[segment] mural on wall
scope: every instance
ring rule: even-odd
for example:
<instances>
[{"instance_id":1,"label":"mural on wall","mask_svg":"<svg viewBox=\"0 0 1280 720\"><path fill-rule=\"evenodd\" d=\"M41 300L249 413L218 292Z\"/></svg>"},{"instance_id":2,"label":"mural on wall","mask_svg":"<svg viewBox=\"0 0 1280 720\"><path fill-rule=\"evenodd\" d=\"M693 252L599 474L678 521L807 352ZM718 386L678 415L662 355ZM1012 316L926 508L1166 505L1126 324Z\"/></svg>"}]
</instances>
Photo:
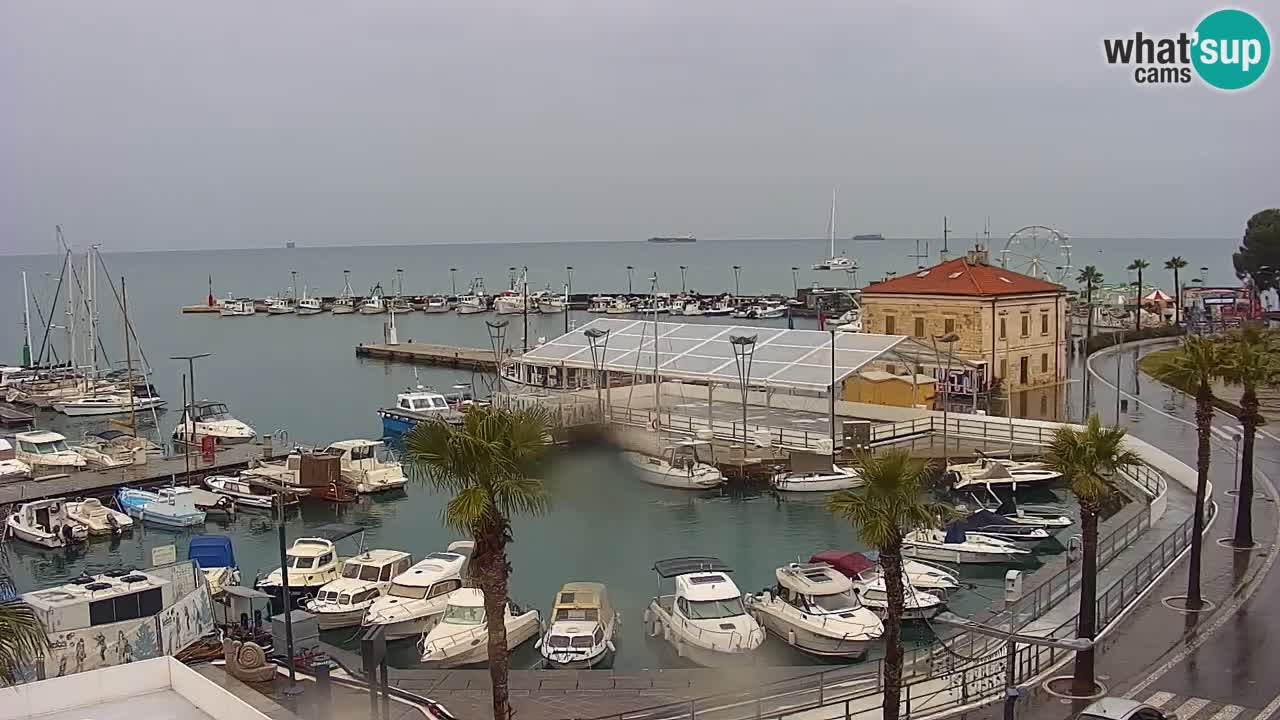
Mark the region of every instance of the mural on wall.
<instances>
[{"instance_id":1,"label":"mural on wall","mask_svg":"<svg viewBox=\"0 0 1280 720\"><path fill-rule=\"evenodd\" d=\"M50 645L41 665L37 662L33 679L56 677L175 653L215 630L209 593L203 584L199 585L189 571L185 576L187 593L171 606L155 616L117 623L48 634ZM175 579L183 577L181 573L175 573Z\"/></svg>"}]
</instances>

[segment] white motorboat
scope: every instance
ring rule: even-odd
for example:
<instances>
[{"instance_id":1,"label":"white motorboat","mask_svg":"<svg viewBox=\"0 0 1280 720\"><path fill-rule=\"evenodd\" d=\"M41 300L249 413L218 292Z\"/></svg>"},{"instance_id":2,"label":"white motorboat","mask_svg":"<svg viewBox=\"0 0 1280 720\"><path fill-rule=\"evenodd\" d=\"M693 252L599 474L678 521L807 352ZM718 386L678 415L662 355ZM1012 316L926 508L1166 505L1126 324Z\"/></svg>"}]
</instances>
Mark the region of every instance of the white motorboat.
<instances>
[{"instance_id":1,"label":"white motorboat","mask_svg":"<svg viewBox=\"0 0 1280 720\"><path fill-rule=\"evenodd\" d=\"M912 559L904 559L902 563L904 580L915 589L943 597L960 588L959 578L956 573L943 567ZM836 550L827 550L815 554L810 558L810 562L820 562L830 565L854 581L870 582L881 575L882 568L873 553L867 553Z\"/></svg>"},{"instance_id":2,"label":"white motorboat","mask_svg":"<svg viewBox=\"0 0 1280 720\"><path fill-rule=\"evenodd\" d=\"M423 312L427 314L445 313L449 312L450 308L448 298L442 295L434 295L429 297L423 307Z\"/></svg>"},{"instance_id":3,"label":"white motorboat","mask_svg":"<svg viewBox=\"0 0 1280 720\"><path fill-rule=\"evenodd\" d=\"M612 296L598 295L600 296L593 296L590 300L587 309L588 313L602 314L607 312L614 299Z\"/></svg>"},{"instance_id":4,"label":"white motorboat","mask_svg":"<svg viewBox=\"0 0 1280 720\"><path fill-rule=\"evenodd\" d=\"M211 492L234 501L236 507L254 508L272 510L281 502L278 493L264 483L251 481L252 473L248 473L239 477L234 476L212 475L206 477L203 482ZM294 492L283 492L285 507L295 505L299 502L298 494Z\"/></svg>"},{"instance_id":5,"label":"white motorboat","mask_svg":"<svg viewBox=\"0 0 1280 720\"><path fill-rule=\"evenodd\" d=\"M998 502L993 511L1010 523L1042 528L1053 531L1071 526L1074 522L1066 513L1066 507L1054 505L1019 505L1012 493L1001 499L988 486L987 491ZM984 509L992 509L979 501L974 495L978 505Z\"/></svg>"},{"instance_id":6,"label":"white motorboat","mask_svg":"<svg viewBox=\"0 0 1280 720\"><path fill-rule=\"evenodd\" d=\"M627 451L622 454L645 482L659 486L680 489L706 489L719 486L724 480L722 473L713 465L701 459L699 449L710 452L711 444L704 441L685 441L663 448L661 457L655 457L636 452Z\"/></svg>"},{"instance_id":7,"label":"white motorboat","mask_svg":"<svg viewBox=\"0 0 1280 720\"><path fill-rule=\"evenodd\" d=\"M353 439L335 442L326 447L324 453L340 456L340 469L342 480L359 494L377 493L403 488L408 482L402 464L389 457L389 452L382 441L359 439Z\"/></svg>"},{"instance_id":8,"label":"white motorboat","mask_svg":"<svg viewBox=\"0 0 1280 720\"><path fill-rule=\"evenodd\" d=\"M542 295L538 297L537 302L538 312L545 314L553 314L565 312L569 304L567 287L562 295L556 295L548 293Z\"/></svg>"},{"instance_id":9,"label":"white motorboat","mask_svg":"<svg viewBox=\"0 0 1280 720\"><path fill-rule=\"evenodd\" d=\"M289 592L295 607L301 607L301 601L312 597L319 588L339 577L343 561L338 554L335 543L341 539L363 532L360 528L350 525L334 524L318 527L313 530L316 536L298 538L286 552ZM264 577L256 578L255 588L273 596L273 604L279 607L283 606L282 568L274 568Z\"/></svg>"},{"instance_id":10,"label":"white motorboat","mask_svg":"<svg viewBox=\"0 0 1280 720\"><path fill-rule=\"evenodd\" d=\"M742 594L728 575L733 571L725 562L713 557L686 557L657 561L654 566L660 582L673 578L674 593L657 595L650 603L644 614L647 630L652 637L661 637L673 646L679 656L699 666L714 667L750 664L754 662L754 653L765 640L765 632L744 606Z\"/></svg>"},{"instance_id":11,"label":"white motorboat","mask_svg":"<svg viewBox=\"0 0 1280 720\"><path fill-rule=\"evenodd\" d=\"M902 618L905 621L928 621L945 609L945 601L937 595L919 589L907 582L904 575L904 606ZM862 604L875 612L878 617L885 618L888 613L888 594L882 570L878 577L863 581L854 581L854 590Z\"/></svg>"},{"instance_id":12,"label":"white motorboat","mask_svg":"<svg viewBox=\"0 0 1280 720\"><path fill-rule=\"evenodd\" d=\"M446 607L440 620L424 637L421 644L421 662L433 667L452 668L487 663L489 646L483 592L475 588L462 588L447 595ZM540 618L537 609L524 610L509 600L505 607L506 640L509 651L536 637L540 627Z\"/></svg>"},{"instance_id":13,"label":"white motorboat","mask_svg":"<svg viewBox=\"0 0 1280 720\"><path fill-rule=\"evenodd\" d=\"M724 316L733 314L735 303L732 297L724 296L709 306L704 308L703 314L709 316Z\"/></svg>"},{"instance_id":14,"label":"white motorboat","mask_svg":"<svg viewBox=\"0 0 1280 720\"><path fill-rule=\"evenodd\" d=\"M353 314L356 310L356 305L353 290L350 283L350 270L343 270L344 282L343 290L342 290L331 307L331 314Z\"/></svg>"},{"instance_id":15,"label":"white motorboat","mask_svg":"<svg viewBox=\"0 0 1280 720\"><path fill-rule=\"evenodd\" d=\"M207 515L195 507L195 501L190 487L176 487L160 488L155 492L129 488L121 488L117 494L117 504L131 516L143 522L168 527L184 528L203 525Z\"/></svg>"},{"instance_id":16,"label":"white motorboat","mask_svg":"<svg viewBox=\"0 0 1280 720\"><path fill-rule=\"evenodd\" d=\"M1020 563L1029 555L1029 551L1018 547L1012 543L985 536L970 536L961 528L953 524L945 531L934 529L921 529L910 532L903 539L903 556L930 561L958 564Z\"/></svg>"},{"instance_id":17,"label":"white motorboat","mask_svg":"<svg viewBox=\"0 0 1280 720\"><path fill-rule=\"evenodd\" d=\"M251 300L227 300L220 305L218 314L222 317L231 317L252 316L256 314L255 303Z\"/></svg>"},{"instance_id":18,"label":"white motorboat","mask_svg":"<svg viewBox=\"0 0 1280 720\"><path fill-rule=\"evenodd\" d=\"M91 395L56 403L52 406L56 411L72 417L123 414L147 411L164 405L166 401L157 397L145 397L135 396L131 398L126 394L110 393Z\"/></svg>"},{"instance_id":19,"label":"white motorboat","mask_svg":"<svg viewBox=\"0 0 1280 720\"><path fill-rule=\"evenodd\" d=\"M484 313L490 310L489 302L487 296L475 293L469 293L459 297L456 309L457 314L462 315Z\"/></svg>"},{"instance_id":20,"label":"white motorboat","mask_svg":"<svg viewBox=\"0 0 1280 720\"><path fill-rule=\"evenodd\" d=\"M636 312L636 308L630 300L626 298L614 298L606 308L605 313L613 315L622 314L630 314Z\"/></svg>"},{"instance_id":21,"label":"white motorboat","mask_svg":"<svg viewBox=\"0 0 1280 720\"><path fill-rule=\"evenodd\" d=\"M1037 545L1051 537L1047 529L1041 527L1011 522L1003 516L984 509L980 509L966 517L955 522L961 525L969 536L979 536L993 538L1023 545Z\"/></svg>"},{"instance_id":22,"label":"white motorboat","mask_svg":"<svg viewBox=\"0 0 1280 720\"><path fill-rule=\"evenodd\" d=\"M173 432L173 437L176 442L197 444L204 437L213 437L216 444L235 444L249 442L256 438L256 432L253 428L233 417L224 403L206 400L191 403L186 409Z\"/></svg>"},{"instance_id":23,"label":"white motorboat","mask_svg":"<svg viewBox=\"0 0 1280 720\"><path fill-rule=\"evenodd\" d=\"M346 560L343 565L340 578L330 581L318 589L314 597L304 602L302 607L316 617L321 630L359 626L370 605L390 587L393 578L408 570L414 561L408 553L395 550L376 549L366 551L358 556Z\"/></svg>"},{"instance_id":24,"label":"white motorboat","mask_svg":"<svg viewBox=\"0 0 1280 720\"><path fill-rule=\"evenodd\" d=\"M797 451L791 454L791 466L789 470L775 473L770 480L775 490L789 492L828 492L856 488L863 484L861 477L855 470L834 465L830 454L801 452Z\"/></svg>"},{"instance_id":25,"label":"white motorboat","mask_svg":"<svg viewBox=\"0 0 1280 720\"><path fill-rule=\"evenodd\" d=\"M413 308L408 299L400 296L395 296L387 304L387 312L394 314L400 314L412 312Z\"/></svg>"},{"instance_id":26,"label":"white motorboat","mask_svg":"<svg viewBox=\"0 0 1280 720\"><path fill-rule=\"evenodd\" d=\"M270 315L276 315L293 314L296 310L296 305L293 298L285 296L285 297L274 298L267 306L267 313Z\"/></svg>"},{"instance_id":27,"label":"white motorboat","mask_svg":"<svg viewBox=\"0 0 1280 720\"><path fill-rule=\"evenodd\" d=\"M188 560L195 561L204 575L212 597L217 598L224 594L228 587L240 585L241 575L235 559L233 547L230 538L222 535L197 535L192 538L187 551Z\"/></svg>"},{"instance_id":28,"label":"white motorboat","mask_svg":"<svg viewBox=\"0 0 1280 720\"><path fill-rule=\"evenodd\" d=\"M35 472L43 469L56 468L64 471L84 467L86 463L85 458L68 446L64 435L50 431L31 431L13 435L14 451L14 459L26 464Z\"/></svg>"},{"instance_id":29,"label":"white motorboat","mask_svg":"<svg viewBox=\"0 0 1280 720\"><path fill-rule=\"evenodd\" d=\"M6 439L0 437L0 482L29 478L32 469L30 465L23 461L16 459L13 445Z\"/></svg>"},{"instance_id":30,"label":"white motorboat","mask_svg":"<svg viewBox=\"0 0 1280 720\"><path fill-rule=\"evenodd\" d=\"M18 505L17 510L6 518L6 529L8 533L24 541L46 548L58 548L85 541L88 536L87 530L69 519L66 513L65 502L59 498L34 501Z\"/></svg>"},{"instance_id":31,"label":"white motorboat","mask_svg":"<svg viewBox=\"0 0 1280 720\"><path fill-rule=\"evenodd\" d=\"M565 669L589 669L607 665L616 650L614 641L619 615L612 605L605 584L593 582L569 582L557 592L548 620L550 624L536 645L542 655L545 667Z\"/></svg>"},{"instance_id":32,"label":"white motorboat","mask_svg":"<svg viewBox=\"0 0 1280 720\"><path fill-rule=\"evenodd\" d=\"M458 541L450 544L446 552L433 552L401 574L392 578L391 585L382 596L373 601L360 623L366 627L381 625L384 629L384 637L388 640L420 637L435 625L444 611L448 595L463 586L463 579L474 543L470 541Z\"/></svg>"},{"instance_id":33,"label":"white motorboat","mask_svg":"<svg viewBox=\"0 0 1280 720\"><path fill-rule=\"evenodd\" d=\"M93 443L78 445L71 448L83 457L87 468L95 470L113 469L133 464L137 456L134 452L121 450L106 450L102 445Z\"/></svg>"},{"instance_id":34,"label":"white motorboat","mask_svg":"<svg viewBox=\"0 0 1280 720\"><path fill-rule=\"evenodd\" d=\"M818 270L845 271L852 271L856 269L856 263L850 258L844 255L836 255L834 244L836 229L836 195L833 189L831 203L829 225L829 258L813 265L811 269Z\"/></svg>"},{"instance_id":35,"label":"white motorboat","mask_svg":"<svg viewBox=\"0 0 1280 720\"><path fill-rule=\"evenodd\" d=\"M130 531L135 523L130 516L104 505L96 498L86 498L78 501L67 501L64 506L67 518L72 522L83 526L90 536L117 535Z\"/></svg>"},{"instance_id":36,"label":"white motorboat","mask_svg":"<svg viewBox=\"0 0 1280 720\"><path fill-rule=\"evenodd\" d=\"M495 297L493 303L493 309L498 315L511 314L520 314L525 312L527 307L529 313L537 312L536 302L525 296L512 292L504 292Z\"/></svg>"},{"instance_id":37,"label":"white motorboat","mask_svg":"<svg viewBox=\"0 0 1280 720\"><path fill-rule=\"evenodd\" d=\"M371 289L369 297L359 306L358 313L366 315L386 313L387 307L383 297L381 285L377 284Z\"/></svg>"},{"instance_id":38,"label":"white motorboat","mask_svg":"<svg viewBox=\"0 0 1280 720\"><path fill-rule=\"evenodd\" d=\"M691 299L684 303L681 312L682 315L687 316L702 316L706 314L705 310L699 300Z\"/></svg>"},{"instance_id":39,"label":"white motorboat","mask_svg":"<svg viewBox=\"0 0 1280 720\"><path fill-rule=\"evenodd\" d=\"M972 465L981 468L977 471L959 470L962 466L949 466L946 476L950 481L954 490L959 491L983 486L990 487L1007 487L1014 491L1020 488L1033 487L1049 483L1061 478L1061 473L1044 467L1037 463L1024 464L986 458L981 458Z\"/></svg>"},{"instance_id":40,"label":"white motorboat","mask_svg":"<svg viewBox=\"0 0 1280 720\"><path fill-rule=\"evenodd\" d=\"M299 299L296 305L296 313L303 316L321 314L324 308L319 297L309 297L304 287L303 297Z\"/></svg>"},{"instance_id":41,"label":"white motorboat","mask_svg":"<svg viewBox=\"0 0 1280 720\"><path fill-rule=\"evenodd\" d=\"M803 564L793 563L776 570L776 583L773 587L746 598L747 607L766 630L796 649L815 656L859 659L866 655L869 646L883 634L883 624L874 612L859 601L852 581L832 567L821 563Z\"/></svg>"}]
</instances>

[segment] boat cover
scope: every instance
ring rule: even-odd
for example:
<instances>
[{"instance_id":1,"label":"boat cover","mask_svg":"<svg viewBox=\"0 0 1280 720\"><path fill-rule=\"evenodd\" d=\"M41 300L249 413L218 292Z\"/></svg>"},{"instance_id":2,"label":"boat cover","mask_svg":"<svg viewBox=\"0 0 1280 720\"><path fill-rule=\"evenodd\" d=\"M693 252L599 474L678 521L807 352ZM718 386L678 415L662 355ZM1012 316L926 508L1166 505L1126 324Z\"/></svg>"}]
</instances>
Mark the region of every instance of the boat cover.
<instances>
[{"instance_id":1,"label":"boat cover","mask_svg":"<svg viewBox=\"0 0 1280 720\"><path fill-rule=\"evenodd\" d=\"M202 569L222 567L236 567L233 548L231 541L228 537L219 535L197 535L192 538L188 551L188 559L197 561Z\"/></svg>"},{"instance_id":2,"label":"boat cover","mask_svg":"<svg viewBox=\"0 0 1280 720\"><path fill-rule=\"evenodd\" d=\"M862 553L858 552L829 549L815 554L810 558L810 562L828 564L843 574L851 578L858 576L862 572L875 566L877 563Z\"/></svg>"},{"instance_id":3,"label":"boat cover","mask_svg":"<svg viewBox=\"0 0 1280 720\"><path fill-rule=\"evenodd\" d=\"M334 542L338 541L356 534L363 532L363 528L352 524L334 523L320 526L305 532L305 536L325 539Z\"/></svg>"},{"instance_id":4,"label":"boat cover","mask_svg":"<svg viewBox=\"0 0 1280 720\"><path fill-rule=\"evenodd\" d=\"M962 543L966 541L967 537L962 521L953 521L946 526L946 531L944 539L944 543L951 544L958 543Z\"/></svg>"},{"instance_id":5,"label":"boat cover","mask_svg":"<svg viewBox=\"0 0 1280 720\"><path fill-rule=\"evenodd\" d=\"M672 558L655 562L653 568L660 577L667 578L696 573L707 572L722 572L729 573L733 572L728 564L718 558L703 556L690 556L692 557Z\"/></svg>"}]
</instances>

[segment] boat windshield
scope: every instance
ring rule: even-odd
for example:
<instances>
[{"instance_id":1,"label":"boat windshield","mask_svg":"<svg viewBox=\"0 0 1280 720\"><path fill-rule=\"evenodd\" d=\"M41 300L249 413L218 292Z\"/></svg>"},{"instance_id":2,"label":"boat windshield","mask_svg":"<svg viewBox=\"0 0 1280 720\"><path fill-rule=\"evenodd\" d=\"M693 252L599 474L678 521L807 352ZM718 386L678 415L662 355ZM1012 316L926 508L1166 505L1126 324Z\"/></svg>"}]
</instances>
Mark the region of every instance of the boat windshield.
<instances>
[{"instance_id":1,"label":"boat windshield","mask_svg":"<svg viewBox=\"0 0 1280 720\"><path fill-rule=\"evenodd\" d=\"M64 439L63 440L34 443L24 441L20 443L24 451L37 454L50 454L67 451L69 449Z\"/></svg>"},{"instance_id":2,"label":"boat windshield","mask_svg":"<svg viewBox=\"0 0 1280 720\"><path fill-rule=\"evenodd\" d=\"M196 412L198 421L219 421L232 419L227 408L224 404L216 403L198 408Z\"/></svg>"},{"instance_id":3,"label":"boat windshield","mask_svg":"<svg viewBox=\"0 0 1280 720\"><path fill-rule=\"evenodd\" d=\"M841 593L825 595L816 595L812 597L812 603L816 609L832 613L855 609L860 605L857 600L850 591Z\"/></svg>"},{"instance_id":4,"label":"boat windshield","mask_svg":"<svg viewBox=\"0 0 1280 720\"><path fill-rule=\"evenodd\" d=\"M292 569L310 569L315 567L316 557L308 557L292 556L289 556L289 567Z\"/></svg>"},{"instance_id":5,"label":"boat windshield","mask_svg":"<svg viewBox=\"0 0 1280 720\"><path fill-rule=\"evenodd\" d=\"M411 599L421 599L425 598L429 588L422 586L412 586L397 584L393 584L388 591L389 596Z\"/></svg>"},{"instance_id":6,"label":"boat windshield","mask_svg":"<svg viewBox=\"0 0 1280 720\"><path fill-rule=\"evenodd\" d=\"M726 599L702 601L691 601L687 603L689 620L706 620L728 618L743 615L745 611L740 596Z\"/></svg>"},{"instance_id":7,"label":"boat windshield","mask_svg":"<svg viewBox=\"0 0 1280 720\"><path fill-rule=\"evenodd\" d=\"M348 562L344 567L342 573L342 577L350 579L357 579L367 581L377 581L380 571L379 567L372 565L366 565Z\"/></svg>"},{"instance_id":8,"label":"boat windshield","mask_svg":"<svg viewBox=\"0 0 1280 720\"><path fill-rule=\"evenodd\" d=\"M478 625L484 622L485 617L483 607L475 607L455 606L451 605L447 607L443 617L442 622L450 623L460 625Z\"/></svg>"}]
</instances>

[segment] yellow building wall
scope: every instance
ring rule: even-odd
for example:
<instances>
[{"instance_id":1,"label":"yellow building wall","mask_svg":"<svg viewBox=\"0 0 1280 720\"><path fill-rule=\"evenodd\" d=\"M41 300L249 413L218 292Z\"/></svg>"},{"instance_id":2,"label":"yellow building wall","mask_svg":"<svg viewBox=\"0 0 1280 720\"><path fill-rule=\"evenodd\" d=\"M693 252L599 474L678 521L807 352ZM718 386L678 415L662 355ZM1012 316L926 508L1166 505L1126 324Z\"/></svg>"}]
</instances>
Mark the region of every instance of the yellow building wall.
<instances>
[{"instance_id":1,"label":"yellow building wall","mask_svg":"<svg viewBox=\"0 0 1280 720\"><path fill-rule=\"evenodd\" d=\"M842 389L841 399L845 401L866 403L900 407L912 407L918 405L932 406L936 391L935 383L919 383L913 388L909 378L874 381L855 375L846 380Z\"/></svg>"}]
</instances>

